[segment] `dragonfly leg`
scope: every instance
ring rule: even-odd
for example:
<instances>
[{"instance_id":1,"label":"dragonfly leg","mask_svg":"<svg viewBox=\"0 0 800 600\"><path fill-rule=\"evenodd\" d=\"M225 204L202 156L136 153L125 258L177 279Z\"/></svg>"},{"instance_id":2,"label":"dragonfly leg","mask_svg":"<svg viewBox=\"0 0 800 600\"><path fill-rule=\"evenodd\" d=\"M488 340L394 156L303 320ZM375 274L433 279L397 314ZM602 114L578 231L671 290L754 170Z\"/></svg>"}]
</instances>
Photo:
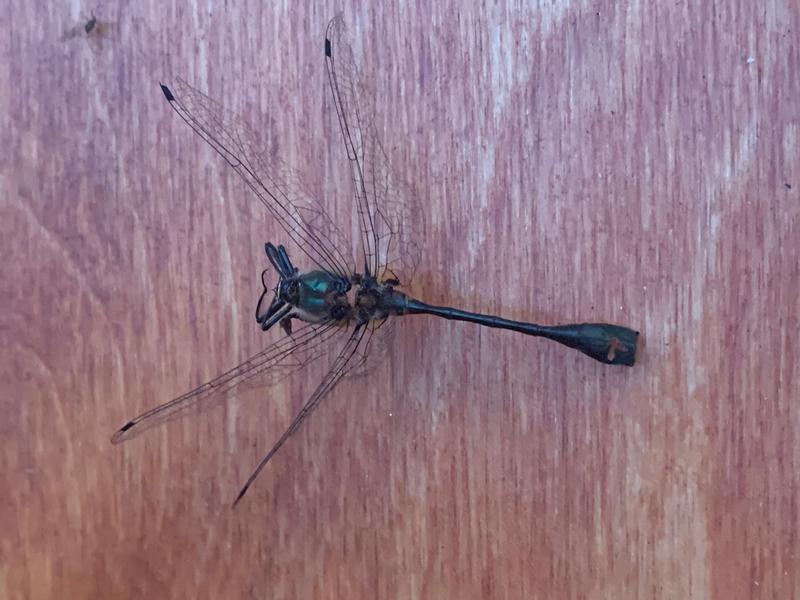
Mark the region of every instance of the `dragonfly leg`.
<instances>
[{"instance_id":1,"label":"dragonfly leg","mask_svg":"<svg viewBox=\"0 0 800 600\"><path fill-rule=\"evenodd\" d=\"M280 321L280 325L282 329L283 329L287 336L291 336L292 330L291 317L286 317Z\"/></svg>"}]
</instances>

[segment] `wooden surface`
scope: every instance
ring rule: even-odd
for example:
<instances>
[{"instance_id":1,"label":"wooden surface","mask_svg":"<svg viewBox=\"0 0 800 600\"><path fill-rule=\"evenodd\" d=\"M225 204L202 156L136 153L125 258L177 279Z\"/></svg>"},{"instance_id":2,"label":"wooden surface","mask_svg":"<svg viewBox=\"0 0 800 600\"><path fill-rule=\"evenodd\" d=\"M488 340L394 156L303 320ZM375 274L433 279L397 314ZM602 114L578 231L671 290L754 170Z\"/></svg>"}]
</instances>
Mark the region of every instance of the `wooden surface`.
<instances>
[{"instance_id":1,"label":"wooden surface","mask_svg":"<svg viewBox=\"0 0 800 600\"><path fill-rule=\"evenodd\" d=\"M88 35L77 30L92 7L9 0L0 12L0 201L2 394L0 401L0 598L800 598L800 354L797 350L800 283L800 16L793 0L680 2L544 2L522 9L506 4L352 4L265 9L259 3L104 3L96 9L99 27ZM269 466L235 512L229 506L240 485L314 387L319 371L112 447L108 438L125 420L233 366L280 332L260 333L252 317L267 240L281 241L280 232L237 178L169 109L156 84L180 75L247 118L263 135L266 147L297 167L342 220L350 217L343 150L325 87L322 32L338 9L344 14L364 75L374 87L386 147L399 176L412 181L423 203L425 257L412 291L422 299L542 322L611 321L641 329L643 346L636 368L609 368L553 343L426 317L407 317L384 367L342 384Z\"/></svg>"}]
</instances>

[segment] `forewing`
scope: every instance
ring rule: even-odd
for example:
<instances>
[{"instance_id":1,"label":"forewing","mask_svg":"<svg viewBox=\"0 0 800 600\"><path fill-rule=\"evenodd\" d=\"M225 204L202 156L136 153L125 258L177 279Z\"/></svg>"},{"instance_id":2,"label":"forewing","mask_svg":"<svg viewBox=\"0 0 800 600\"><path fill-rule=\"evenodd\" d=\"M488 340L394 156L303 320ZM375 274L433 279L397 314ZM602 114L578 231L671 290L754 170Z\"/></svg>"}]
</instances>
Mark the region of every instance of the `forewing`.
<instances>
[{"instance_id":1,"label":"forewing","mask_svg":"<svg viewBox=\"0 0 800 600\"><path fill-rule=\"evenodd\" d=\"M408 192L408 187L400 183L391 168L375 123L375 103L373 97L361 80L351 47L347 40L344 23L340 16L330 22L326 32L325 49L328 80L352 176L354 200L357 209L364 253L368 268L380 281L386 278L397 278L403 286L409 285L420 260L420 241L423 235L418 203L415 195Z\"/></svg>"},{"instance_id":2,"label":"forewing","mask_svg":"<svg viewBox=\"0 0 800 600\"><path fill-rule=\"evenodd\" d=\"M244 123L242 119L184 81L178 79L174 87L161 86L165 96L179 116L203 139L213 147L242 178L290 238L312 263L323 269L345 276L349 275L354 267L349 243L319 203L305 192L295 170L279 159L263 151L259 137Z\"/></svg>"}]
</instances>

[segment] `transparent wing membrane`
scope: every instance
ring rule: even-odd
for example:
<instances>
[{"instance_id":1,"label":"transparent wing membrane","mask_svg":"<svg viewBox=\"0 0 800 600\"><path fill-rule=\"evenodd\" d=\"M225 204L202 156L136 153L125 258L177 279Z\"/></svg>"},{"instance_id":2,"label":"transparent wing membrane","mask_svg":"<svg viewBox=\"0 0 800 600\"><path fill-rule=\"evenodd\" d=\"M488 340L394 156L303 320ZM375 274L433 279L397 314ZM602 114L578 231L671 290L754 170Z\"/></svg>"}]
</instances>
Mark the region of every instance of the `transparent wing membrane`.
<instances>
[{"instance_id":1,"label":"transparent wing membrane","mask_svg":"<svg viewBox=\"0 0 800 600\"><path fill-rule=\"evenodd\" d=\"M352 176L354 200L361 230L363 249L370 272L379 279L396 278L403 287L410 284L419 262L421 253L419 245L421 222L416 197L408 192L407 187L399 183L390 166L375 123L375 100L362 81L354 57L353 50L347 40L345 26L341 16L331 21L327 28L325 49L328 80Z\"/></svg>"},{"instance_id":2,"label":"transparent wing membrane","mask_svg":"<svg viewBox=\"0 0 800 600\"><path fill-rule=\"evenodd\" d=\"M323 379L309 399L292 421L287 429L276 442L256 467L245 483L234 501L234 506L239 502L261 471L289 438L297 431L304 420L317 408L324 397L328 395L341 380L360 361L359 347L366 333L365 327L361 326L353 328L351 334Z\"/></svg>"},{"instance_id":3,"label":"transparent wing membrane","mask_svg":"<svg viewBox=\"0 0 800 600\"><path fill-rule=\"evenodd\" d=\"M259 138L240 118L179 78L172 89L162 84L162 90L176 113L203 139L219 153L242 178L309 261L319 268L344 276L352 273L353 261L350 252L350 244L317 201L307 196L298 182L297 172L278 158L270 156L261 149Z\"/></svg>"},{"instance_id":4,"label":"transparent wing membrane","mask_svg":"<svg viewBox=\"0 0 800 600\"><path fill-rule=\"evenodd\" d=\"M232 369L188 392L150 410L131 420L112 436L112 443L121 443L163 423L192 414L200 413L215 407L244 390L258 388L265 389L331 352L334 339L344 327L333 324L320 326L306 325L297 329L292 336L284 337Z\"/></svg>"}]
</instances>

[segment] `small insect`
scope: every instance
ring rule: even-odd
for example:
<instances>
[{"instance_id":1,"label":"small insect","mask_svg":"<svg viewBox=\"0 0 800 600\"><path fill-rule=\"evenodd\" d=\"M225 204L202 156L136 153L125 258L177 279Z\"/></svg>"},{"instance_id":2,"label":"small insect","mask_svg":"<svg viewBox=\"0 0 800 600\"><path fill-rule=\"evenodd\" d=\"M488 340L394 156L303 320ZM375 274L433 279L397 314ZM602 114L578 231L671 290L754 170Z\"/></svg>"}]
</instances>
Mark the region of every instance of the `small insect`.
<instances>
[{"instance_id":1,"label":"small insect","mask_svg":"<svg viewBox=\"0 0 800 600\"><path fill-rule=\"evenodd\" d=\"M89 34L95 27L97 23L97 20L92 9L91 15L84 25L85 34Z\"/></svg>"},{"instance_id":2,"label":"small insect","mask_svg":"<svg viewBox=\"0 0 800 600\"><path fill-rule=\"evenodd\" d=\"M85 39L93 53L99 53L102 49L103 43L108 40L109 36L116 27L116 23L98 19L93 8L88 17L82 16L79 22L65 30L61 37L61 41L68 41L76 39Z\"/></svg>"}]
</instances>

